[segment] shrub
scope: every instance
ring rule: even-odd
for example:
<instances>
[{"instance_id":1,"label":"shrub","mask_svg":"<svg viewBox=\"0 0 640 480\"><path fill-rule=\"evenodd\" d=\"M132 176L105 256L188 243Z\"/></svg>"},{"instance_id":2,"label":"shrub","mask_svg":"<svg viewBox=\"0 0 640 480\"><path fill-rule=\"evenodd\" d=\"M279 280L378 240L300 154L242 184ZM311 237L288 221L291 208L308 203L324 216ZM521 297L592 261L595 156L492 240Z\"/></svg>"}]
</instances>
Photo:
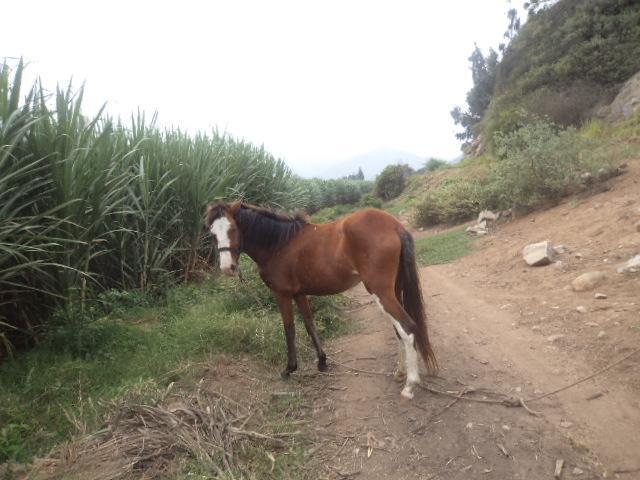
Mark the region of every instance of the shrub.
<instances>
[{"instance_id":1,"label":"shrub","mask_svg":"<svg viewBox=\"0 0 640 480\"><path fill-rule=\"evenodd\" d=\"M611 173L612 150L606 143L598 142L572 128L562 129L552 123L538 120L524 125L509 134L496 134L496 153L498 157L489 165L481 165L465 175L448 179L435 188L428 190L426 194L415 206L414 223L418 226L427 226L442 223L457 223L471 218L482 209L500 209L514 207L534 208L549 201L554 202L565 196L588 188L590 181L607 178ZM587 132L601 131L595 124Z\"/></svg>"},{"instance_id":2,"label":"shrub","mask_svg":"<svg viewBox=\"0 0 640 480\"><path fill-rule=\"evenodd\" d=\"M364 208L365 207L382 208L383 204L382 200L374 195L370 193L368 193L361 198L357 206Z\"/></svg>"},{"instance_id":3,"label":"shrub","mask_svg":"<svg viewBox=\"0 0 640 480\"><path fill-rule=\"evenodd\" d=\"M424 167L424 171L431 172L442 169L449 168L449 164L447 161L438 159L436 158L431 158L425 163Z\"/></svg>"},{"instance_id":4,"label":"shrub","mask_svg":"<svg viewBox=\"0 0 640 480\"><path fill-rule=\"evenodd\" d=\"M588 173L594 177L598 169L609 167L609 159L602 155L595 142L579 134L575 128L560 129L552 123L537 121L506 135L500 134L496 135L496 149L499 159L492 171L493 190L497 196L496 203L503 205L535 206L546 200L557 200L584 187L583 174Z\"/></svg>"},{"instance_id":5,"label":"shrub","mask_svg":"<svg viewBox=\"0 0 640 480\"><path fill-rule=\"evenodd\" d=\"M405 185L407 167L402 165L389 165L379 174L376 180L374 192L376 196L386 201L390 200L400 195L404 189Z\"/></svg>"}]
</instances>

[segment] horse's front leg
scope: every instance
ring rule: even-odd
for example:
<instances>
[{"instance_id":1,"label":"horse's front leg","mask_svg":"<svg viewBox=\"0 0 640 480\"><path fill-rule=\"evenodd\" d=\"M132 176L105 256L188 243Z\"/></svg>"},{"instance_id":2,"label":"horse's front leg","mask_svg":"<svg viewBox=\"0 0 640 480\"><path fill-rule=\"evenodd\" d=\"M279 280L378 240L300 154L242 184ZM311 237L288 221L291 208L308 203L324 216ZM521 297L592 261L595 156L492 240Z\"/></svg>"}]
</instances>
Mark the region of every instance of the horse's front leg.
<instances>
[{"instance_id":1,"label":"horse's front leg","mask_svg":"<svg viewBox=\"0 0 640 480\"><path fill-rule=\"evenodd\" d=\"M296 295L294 298L300 312L304 320L304 322L307 332L312 340L318 356L318 362L317 366L320 371L327 371L326 355L323 349L315 327L308 299L308 297L304 295Z\"/></svg>"},{"instance_id":2,"label":"horse's front leg","mask_svg":"<svg viewBox=\"0 0 640 480\"><path fill-rule=\"evenodd\" d=\"M297 369L297 358L295 342L295 327L292 302L292 297L287 295L276 293L275 296L283 321L284 329L287 343L288 355L288 360L287 367L282 371L281 376L285 379L289 377L289 374Z\"/></svg>"}]
</instances>

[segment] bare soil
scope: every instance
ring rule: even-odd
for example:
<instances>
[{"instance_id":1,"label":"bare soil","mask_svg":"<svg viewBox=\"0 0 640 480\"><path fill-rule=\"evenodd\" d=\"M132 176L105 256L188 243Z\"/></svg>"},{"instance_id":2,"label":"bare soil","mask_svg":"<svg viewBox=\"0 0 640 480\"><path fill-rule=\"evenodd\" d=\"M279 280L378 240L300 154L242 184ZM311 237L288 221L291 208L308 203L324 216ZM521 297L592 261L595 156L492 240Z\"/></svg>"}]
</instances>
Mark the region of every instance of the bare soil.
<instances>
[{"instance_id":1,"label":"bare soil","mask_svg":"<svg viewBox=\"0 0 640 480\"><path fill-rule=\"evenodd\" d=\"M640 275L620 275L615 268L640 251L640 234L634 225L640 220L640 161L630 162L628 173L611 184L611 190L586 198L574 198L554 208L498 225L490 235L478 241L476 252L452 264L424 268L421 272L432 338L441 364L440 378L425 379L430 385L452 392L475 388L474 398L493 398L492 391L529 399L577 381L634 351L640 342ZM542 415L532 416L523 409L453 399L421 390L410 403L399 398L400 385L389 375L395 363L397 344L391 329L361 286L351 292L364 307L354 314L361 331L331 343L333 367L330 375L306 375L297 381L313 404L312 427L322 447L316 452L317 478L524 479L553 478L557 460L564 460L560 478L640 478L640 354L598 376L543 400L527 404ZM547 239L568 246L569 252L559 256L563 266L526 267L520 253L526 244ZM593 291L576 293L568 285L579 274L595 270L606 272L607 280ZM607 294L605 300L594 299L594 292ZM335 361L363 371L349 370ZM584 305L586 314L575 310Z\"/></svg>"}]
</instances>

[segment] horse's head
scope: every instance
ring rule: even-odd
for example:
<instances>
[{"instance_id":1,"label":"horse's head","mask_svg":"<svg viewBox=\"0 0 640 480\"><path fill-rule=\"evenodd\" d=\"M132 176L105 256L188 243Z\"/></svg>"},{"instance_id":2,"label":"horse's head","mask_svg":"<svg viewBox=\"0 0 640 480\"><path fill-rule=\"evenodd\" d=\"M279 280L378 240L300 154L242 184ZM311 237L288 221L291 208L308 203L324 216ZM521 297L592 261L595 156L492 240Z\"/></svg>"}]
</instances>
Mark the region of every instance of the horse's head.
<instances>
[{"instance_id":1,"label":"horse's head","mask_svg":"<svg viewBox=\"0 0 640 480\"><path fill-rule=\"evenodd\" d=\"M216 242L219 255L219 261L221 270L228 276L239 276L239 257L242 252L242 242L241 233L235 220L235 215L240 205L236 203L219 203L208 204L206 222L207 227L213 236Z\"/></svg>"}]
</instances>

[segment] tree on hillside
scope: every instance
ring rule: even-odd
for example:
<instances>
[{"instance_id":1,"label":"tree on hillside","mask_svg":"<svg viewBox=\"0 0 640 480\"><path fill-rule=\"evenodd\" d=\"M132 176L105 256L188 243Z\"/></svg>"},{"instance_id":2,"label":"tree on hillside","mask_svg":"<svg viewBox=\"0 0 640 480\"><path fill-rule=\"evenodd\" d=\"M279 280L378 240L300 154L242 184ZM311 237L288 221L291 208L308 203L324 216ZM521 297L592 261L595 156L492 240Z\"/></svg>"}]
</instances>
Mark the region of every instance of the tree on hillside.
<instances>
[{"instance_id":1,"label":"tree on hillside","mask_svg":"<svg viewBox=\"0 0 640 480\"><path fill-rule=\"evenodd\" d=\"M457 106L450 112L456 124L461 126L464 130L456 134L456 138L467 143L475 137L474 127L481 119L491 100L495 86L496 70L498 63L498 53L491 48L486 58L476 44L474 50L468 60L471 64L473 87L467 94L467 110L463 110L461 107Z\"/></svg>"},{"instance_id":2,"label":"tree on hillside","mask_svg":"<svg viewBox=\"0 0 640 480\"><path fill-rule=\"evenodd\" d=\"M406 177L410 175L413 171L408 165L395 164L397 165L389 165L380 173L376 179L374 190L375 195L385 201L391 200L401 194L405 187Z\"/></svg>"},{"instance_id":3,"label":"tree on hillside","mask_svg":"<svg viewBox=\"0 0 640 480\"><path fill-rule=\"evenodd\" d=\"M364 180L364 175L361 167L359 167L357 173L350 174L344 177L342 177L343 179L352 180Z\"/></svg>"}]
</instances>

